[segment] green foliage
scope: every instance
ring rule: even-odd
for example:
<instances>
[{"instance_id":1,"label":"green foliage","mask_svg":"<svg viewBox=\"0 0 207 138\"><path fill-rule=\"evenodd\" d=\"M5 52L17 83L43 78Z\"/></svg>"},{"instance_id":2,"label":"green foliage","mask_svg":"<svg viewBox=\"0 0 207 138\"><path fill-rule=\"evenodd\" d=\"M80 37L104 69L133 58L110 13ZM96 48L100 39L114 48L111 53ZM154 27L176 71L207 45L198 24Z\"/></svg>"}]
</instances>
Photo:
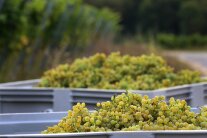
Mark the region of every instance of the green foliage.
<instances>
[{"instance_id":1,"label":"green foliage","mask_svg":"<svg viewBox=\"0 0 207 138\"><path fill-rule=\"evenodd\" d=\"M106 39L113 36L120 30L119 21L119 15L106 8L97 8L83 3L82 0L7 0L3 2L0 12L0 64L1 67L0 72L1 79L10 78L10 80L15 76L23 73L25 77L28 73L31 78L31 74L40 74L44 70L52 66L52 61L60 62L61 59L55 58L58 55L70 55L71 57L78 52L79 52L88 46L92 45L97 41L104 38ZM32 72L32 67L34 72Z\"/></svg>"},{"instance_id":2,"label":"green foliage","mask_svg":"<svg viewBox=\"0 0 207 138\"><path fill-rule=\"evenodd\" d=\"M59 133L72 133L83 132L116 131L127 131L150 130L207 130L207 107L202 107L199 114L191 112L191 107L187 105L186 101L182 100L176 100L173 98L170 99L168 104L163 100L165 100L163 96L157 96L151 99L148 98L148 96L142 96L138 94L129 93L123 94L111 98L111 101L97 103L98 110L91 112L85 107L85 103L75 105L72 110L69 111L67 116L62 119L58 124L53 126L42 132L46 134Z\"/></svg>"},{"instance_id":3,"label":"green foliage","mask_svg":"<svg viewBox=\"0 0 207 138\"><path fill-rule=\"evenodd\" d=\"M127 33L141 33L145 34L147 33L151 33L155 34L160 33L186 34L192 34L196 33L203 34L207 34L207 29L206 25L207 21L207 0L156 0L156 2L153 0L112 0L114 1L108 0L86 0L87 2L95 5L99 7L109 7L116 11L117 11L121 14L122 20L121 24L123 25L124 34Z\"/></svg>"},{"instance_id":4,"label":"green foliage","mask_svg":"<svg viewBox=\"0 0 207 138\"><path fill-rule=\"evenodd\" d=\"M99 34L107 29L111 33L113 33L120 29L118 25L119 19L118 15L114 13L107 9L100 10L94 7L87 5L82 4L80 0L78 1L74 0L70 1L64 0L52 0L48 1L36 0L29 1L21 0L13 1L15 0L7 0L4 4L0 14L0 29L1 37L0 41L1 47L8 46L14 49L21 48L28 43L34 40L37 35L41 35L42 39L48 43L53 36L55 29L60 21L62 15L66 14L65 16L66 20L64 26L66 26L63 39L68 39L67 42L74 46L79 45L84 45L88 44L87 42L91 40L91 34ZM94 27L98 25L100 26L97 30L94 30ZM24 41L28 41L25 45ZM65 41L62 43L66 43Z\"/></svg>"},{"instance_id":5,"label":"green foliage","mask_svg":"<svg viewBox=\"0 0 207 138\"><path fill-rule=\"evenodd\" d=\"M183 35L184 34L195 34L193 33L205 34L206 36L207 32L206 24L207 22L207 11L206 7L207 5L207 1L205 0L198 0L200 1L194 0L183 0L181 3L179 12L180 18L180 29Z\"/></svg>"},{"instance_id":6,"label":"green foliage","mask_svg":"<svg viewBox=\"0 0 207 138\"><path fill-rule=\"evenodd\" d=\"M144 32L146 32L155 34L161 32L165 32L178 33L179 29L179 17L178 13L181 2L180 0L158 0L155 2L152 0L141 0L141 4L139 5L139 9L137 10L139 18L138 26L140 26L140 32L146 33Z\"/></svg>"},{"instance_id":7,"label":"green foliage","mask_svg":"<svg viewBox=\"0 0 207 138\"><path fill-rule=\"evenodd\" d=\"M123 89L146 90L150 90L167 87L185 84L196 83L202 81L198 72L196 72L185 70L175 73L171 67L167 65L165 61L161 57L153 55L146 56L145 55L138 57L126 55L121 57L120 53L113 53L108 56L104 54L97 54L88 58L77 59L71 64L60 65L56 68L47 71L41 79L39 86L44 87L59 87L82 88L90 88L113 89Z\"/></svg>"},{"instance_id":8,"label":"green foliage","mask_svg":"<svg viewBox=\"0 0 207 138\"><path fill-rule=\"evenodd\" d=\"M207 47L207 36L202 36L198 34L190 35L179 35L179 36L171 34L158 34L155 39L158 44L164 48L174 49L178 49L193 48L200 47L198 48L203 48Z\"/></svg>"}]
</instances>

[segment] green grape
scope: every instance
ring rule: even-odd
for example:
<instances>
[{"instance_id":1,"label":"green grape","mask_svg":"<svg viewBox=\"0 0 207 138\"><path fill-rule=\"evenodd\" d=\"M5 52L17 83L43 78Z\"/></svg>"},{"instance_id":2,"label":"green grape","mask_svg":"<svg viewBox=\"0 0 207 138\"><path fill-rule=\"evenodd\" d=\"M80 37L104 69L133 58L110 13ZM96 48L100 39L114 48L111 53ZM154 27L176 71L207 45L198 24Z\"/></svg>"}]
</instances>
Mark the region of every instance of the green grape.
<instances>
[{"instance_id":1,"label":"green grape","mask_svg":"<svg viewBox=\"0 0 207 138\"><path fill-rule=\"evenodd\" d=\"M75 105L68 113L68 115L61 120L58 124L53 126L42 132L46 134L51 133L62 133L85 132L113 131L128 131L151 130L194 130L207 129L207 107L201 107L200 113L191 112L191 109L184 100L175 100L174 98L170 98L169 103L165 102L165 98L162 96L156 96L151 99L147 96L142 96L138 94L127 92L122 94L115 97L113 96L110 101L103 102L97 104L97 110L93 112L89 112L84 103Z\"/></svg>"},{"instance_id":2,"label":"green grape","mask_svg":"<svg viewBox=\"0 0 207 138\"><path fill-rule=\"evenodd\" d=\"M83 88L88 88L111 89L123 89L146 90L151 90L179 85L195 83L203 81L200 77L199 73L194 71L184 70L177 73L174 72L173 68L167 65L164 59L158 56L152 55L145 55L137 57L133 56L125 55L123 56L118 53L112 53L107 56L104 54L96 54L93 56L87 58L77 59L71 64L67 64L61 65L53 69L46 71L42 77L38 87L60 87Z\"/></svg>"}]
</instances>

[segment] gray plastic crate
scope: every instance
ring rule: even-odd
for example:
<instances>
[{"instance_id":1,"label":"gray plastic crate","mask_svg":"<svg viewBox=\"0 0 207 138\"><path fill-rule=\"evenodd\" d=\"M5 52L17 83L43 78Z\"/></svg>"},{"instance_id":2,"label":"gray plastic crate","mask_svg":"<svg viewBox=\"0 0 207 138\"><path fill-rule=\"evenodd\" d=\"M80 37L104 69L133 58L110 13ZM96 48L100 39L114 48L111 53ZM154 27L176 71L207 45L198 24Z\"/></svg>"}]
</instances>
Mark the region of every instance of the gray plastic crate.
<instances>
[{"instance_id":1,"label":"gray plastic crate","mask_svg":"<svg viewBox=\"0 0 207 138\"><path fill-rule=\"evenodd\" d=\"M48 127L46 126L51 126L55 124L58 124L56 123L62 119L60 118L62 118L68 114L65 112L54 112L48 113L50 112L45 112L43 113L19 113L1 114L0 117L0 134L26 134L30 133L33 134L37 134L46 129Z\"/></svg>"},{"instance_id":2,"label":"gray plastic crate","mask_svg":"<svg viewBox=\"0 0 207 138\"><path fill-rule=\"evenodd\" d=\"M74 89L64 88L65 89L53 88L37 88L35 87L40 80L31 80L27 81L14 82L1 84L0 85L0 113L23 112L32 112L43 111L47 109L53 109L53 111L64 111L65 109L69 109L78 102L85 102L89 109L94 109L97 102L100 102L110 100L111 96L120 94L126 91L124 90L112 90L90 89L78 88ZM199 83L195 84L192 84L173 87L163 89L159 89L150 91L132 90L131 92L144 95L148 95L150 98L161 95L165 96L167 101L172 97L179 99L183 99L187 101L189 105L194 106L192 107L202 106L207 104L207 83Z\"/></svg>"},{"instance_id":3,"label":"gray plastic crate","mask_svg":"<svg viewBox=\"0 0 207 138\"><path fill-rule=\"evenodd\" d=\"M40 138L44 138L42 137L49 138L59 137L66 138L206 138L207 136L207 130L184 131L149 131L117 132L96 132L76 133L54 134L40 134L41 131L45 129L49 126L53 125L59 122L63 117L67 115L67 113L65 112L56 112L52 113L37 113L15 114L8 114L0 115L0 137L3 138L10 138L25 137L32 138L30 137Z\"/></svg>"},{"instance_id":4,"label":"gray plastic crate","mask_svg":"<svg viewBox=\"0 0 207 138\"><path fill-rule=\"evenodd\" d=\"M200 131L196 130L194 131L150 131L126 132L96 132L78 133L73 133L55 134L26 134L8 135L0 135L1 138L23 138L21 137L28 138L68 138L206 138L207 136L207 131Z\"/></svg>"},{"instance_id":5,"label":"gray plastic crate","mask_svg":"<svg viewBox=\"0 0 207 138\"><path fill-rule=\"evenodd\" d=\"M37 134L33 134L17 135L3 135L5 136L1 135L3 136L0 135L1 138L23 138L21 137L28 138L110 138L110 134L104 133L81 133L71 134L65 133L67 134L57 134L47 135Z\"/></svg>"},{"instance_id":6,"label":"gray plastic crate","mask_svg":"<svg viewBox=\"0 0 207 138\"><path fill-rule=\"evenodd\" d=\"M172 97L176 98L177 99L181 99L186 100L188 104L194 107L206 105L207 103L207 83L199 83L197 84L192 84L179 86L162 89L144 91L138 90L131 90L131 92L144 95L148 95L151 99L152 98L156 96L161 96L161 95L165 96L167 101ZM89 108L93 108L97 102L109 100L111 96L120 94L126 91L124 90L110 90L90 89L70 89L72 92L72 98L73 103L81 102L85 102L89 107Z\"/></svg>"},{"instance_id":7,"label":"gray plastic crate","mask_svg":"<svg viewBox=\"0 0 207 138\"><path fill-rule=\"evenodd\" d=\"M35 79L31 80L19 81L14 82L2 83L0 83L0 87L14 87L27 88L31 88L36 86L40 81L40 79Z\"/></svg>"},{"instance_id":8,"label":"gray plastic crate","mask_svg":"<svg viewBox=\"0 0 207 138\"><path fill-rule=\"evenodd\" d=\"M39 88L0 88L0 113L21 113L32 112L61 111L66 111L70 109L71 109L71 93L72 92L67 89L63 89Z\"/></svg>"}]
</instances>

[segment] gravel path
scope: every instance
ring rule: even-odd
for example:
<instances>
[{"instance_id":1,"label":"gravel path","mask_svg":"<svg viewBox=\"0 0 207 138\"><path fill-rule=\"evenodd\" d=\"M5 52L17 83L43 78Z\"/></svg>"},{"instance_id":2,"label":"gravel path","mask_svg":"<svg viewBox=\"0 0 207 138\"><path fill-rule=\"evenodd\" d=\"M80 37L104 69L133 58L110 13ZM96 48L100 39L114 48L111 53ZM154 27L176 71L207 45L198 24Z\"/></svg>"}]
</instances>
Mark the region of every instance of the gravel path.
<instances>
[{"instance_id":1,"label":"gravel path","mask_svg":"<svg viewBox=\"0 0 207 138\"><path fill-rule=\"evenodd\" d=\"M190 52L176 51L170 52L172 51L168 52L170 51L166 52L166 53L179 59L182 61L183 61L189 64L194 68L201 71L204 75L207 75L207 52Z\"/></svg>"}]
</instances>

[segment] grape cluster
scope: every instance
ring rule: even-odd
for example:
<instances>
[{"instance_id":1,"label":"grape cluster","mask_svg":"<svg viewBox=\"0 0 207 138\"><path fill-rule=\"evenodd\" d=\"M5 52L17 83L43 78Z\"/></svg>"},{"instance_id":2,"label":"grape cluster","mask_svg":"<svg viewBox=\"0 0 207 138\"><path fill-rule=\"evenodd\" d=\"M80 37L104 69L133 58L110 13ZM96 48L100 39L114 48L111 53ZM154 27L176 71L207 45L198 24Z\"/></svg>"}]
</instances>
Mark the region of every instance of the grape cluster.
<instances>
[{"instance_id":1,"label":"grape cluster","mask_svg":"<svg viewBox=\"0 0 207 138\"><path fill-rule=\"evenodd\" d=\"M182 100L176 100L172 97L167 104L165 100L164 96L157 96L151 99L147 96L142 96L138 94L128 92L117 96L113 96L110 101L103 102L101 103L97 103L97 110L93 112L89 112L86 107L84 103L75 105L72 110L68 112L68 116L62 119L57 125L50 127L42 133L54 133L87 132L110 131L126 131L149 130L194 130L207 129L207 107L202 107L200 113L191 112L191 107L187 105L186 101Z\"/></svg>"},{"instance_id":2,"label":"grape cluster","mask_svg":"<svg viewBox=\"0 0 207 138\"><path fill-rule=\"evenodd\" d=\"M97 54L89 58L77 59L71 64L61 65L54 69L47 71L41 79L41 81L39 84L40 87L61 87L80 88L84 88L119 89L150 90L167 87L185 84L197 83L202 81L198 72L191 71L185 70L175 73L171 67L167 65L165 61L161 57L153 55L145 55L138 57L126 55L121 57L120 53L113 53L108 56L104 54Z\"/></svg>"}]
</instances>

